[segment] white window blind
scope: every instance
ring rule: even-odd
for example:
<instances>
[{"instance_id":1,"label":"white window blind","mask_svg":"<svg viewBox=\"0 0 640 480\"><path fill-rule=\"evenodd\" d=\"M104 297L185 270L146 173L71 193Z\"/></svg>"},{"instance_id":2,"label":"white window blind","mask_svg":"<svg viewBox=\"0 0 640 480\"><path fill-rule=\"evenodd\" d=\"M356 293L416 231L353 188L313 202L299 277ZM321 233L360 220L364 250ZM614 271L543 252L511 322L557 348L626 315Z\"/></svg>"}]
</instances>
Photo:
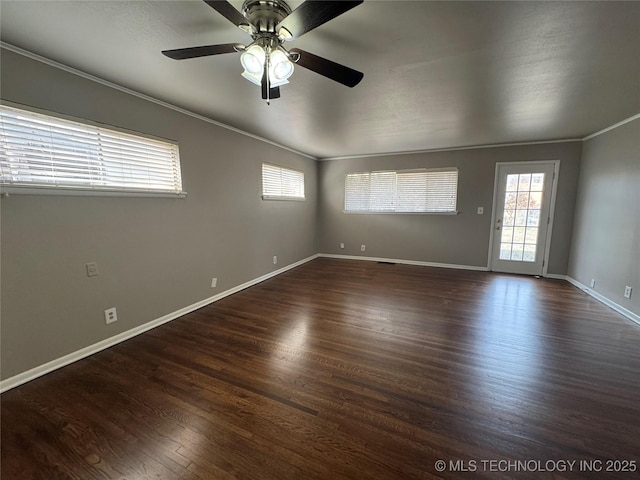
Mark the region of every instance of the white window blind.
<instances>
[{"instance_id":1,"label":"white window blind","mask_svg":"<svg viewBox=\"0 0 640 480\"><path fill-rule=\"evenodd\" d=\"M404 213L456 213L458 173L457 167L440 169L401 171L383 171L346 174L345 183L345 211L366 213L375 212Z\"/></svg>"},{"instance_id":2,"label":"white window blind","mask_svg":"<svg viewBox=\"0 0 640 480\"><path fill-rule=\"evenodd\" d=\"M304 173L302 172L268 164L262 164L263 199L272 199L303 200L305 197L304 182Z\"/></svg>"},{"instance_id":3,"label":"white window blind","mask_svg":"<svg viewBox=\"0 0 640 480\"><path fill-rule=\"evenodd\" d=\"M141 194L168 194L183 195L178 148L176 144L161 141L0 105L0 182L5 190L12 191L46 189L85 191L95 194L114 192Z\"/></svg>"}]
</instances>

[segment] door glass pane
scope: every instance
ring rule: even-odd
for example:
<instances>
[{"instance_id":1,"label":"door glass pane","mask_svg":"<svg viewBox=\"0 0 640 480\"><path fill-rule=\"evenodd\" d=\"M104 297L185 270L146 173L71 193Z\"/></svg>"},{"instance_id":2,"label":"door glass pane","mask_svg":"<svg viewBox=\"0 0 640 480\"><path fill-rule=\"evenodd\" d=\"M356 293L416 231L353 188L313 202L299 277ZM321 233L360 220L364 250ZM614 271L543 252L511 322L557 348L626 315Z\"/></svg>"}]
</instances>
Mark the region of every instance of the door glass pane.
<instances>
[{"instance_id":1,"label":"door glass pane","mask_svg":"<svg viewBox=\"0 0 640 480\"><path fill-rule=\"evenodd\" d=\"M533 262L535 261L535 257L536 245L531 245L525 244L524 247L523 257L523 261L528 262Z\"/></svg>"},{"instance_id":2,"label":"door glass pane","mask_svg":"<svg viewBox=\"0 0 640 480\"><path fill-rule=\"evenodd\" d=\"M508 174L507 177L506 188L506 192L517 192L518 190L518 181L519 175L515 174Z\"/></svg>"},{"instance_id":3,"label":"door glass pane","mask_svg":"<svg viewBox=\"0 0 640 480\"><path fill-rule=\"evenodd\" d=\"M544 174L542 173L534 173L536 174L532 174L531 185L531 191L534 192L542 191L543 190L544 178Z\"/></svg>"},{"instance_id":4,"label":"door glass pane","mask_svg":"<svg viewBox=\"0 0 640 480\"><path fill-rule=\"evenodd\" d=\"M511 243L501 243L500 252L500 256L498 257L502 260L510 260L511 258Z\"/></svg>"},{"instance_id":5,"label":"door glass pane","mask_svg":"<svg viewBox=\"0 0 640 480\"><path fill-rule=\"evenodd\" d=\"M524 243L525 237L525 227L515 227L514 229L514 233L512 242L515 243Z\"/></svg>"},{"instance_id":6,"label":"door glass pane","mask_svg":"<svg viewBox=\"0 0 640 480\"><path fill-rule=\"evenodd\" d=\"M527 220L527 226L532 226L536 227L539 226L540 209L532 209L528 211Z\"/></svg>"},{"instance_id":7,"label":"door glass pane","mask_svg":"<svg viewBox=\"0 0 640 480\"><path fill-rule=\"evenodd\" d=\"M539 209L541 208L542 196L542 192L532 192L529 197L529 203L528 208L531 209Z\"/></svg>"},{"instance_id":8,"label":"door glass pane","mask_svg":"<svg viewBox=\"0 0 640 480\"><path fill-rule=\"evenodd\" d=\"M502 231L502 235L501 240L504 243L510 244L512 243L513 233L513 227L504 227Z\"/></svg>"},{"instance_id":9,"label":"door glass pane","mask_svg":"<svg viewBox=\"0 0 640 480\"><path fill-rule=\"evenodd\" d=\"M536 246L535 245L537 244L538 228L536 227L529 227L526 229L525 240L524 238L524 243L528 244Z\"/></svg>"},{"instance_id":10,"label":"door glass pane","mask_svg":"<svg viewBox=\"0 0 640 480\"><path fill-rule=\"evenodd\" d=\"M529 195L528 191L523 193L518 193L517 198L517 208L520 209L527 209L529 205Z\"/></svg>"},{"instance_id":11,"label":"door glass pane","mask_svg":"<svg viewBox=\"0 0 640 480\"><path fill-rule=\"evenodd\" d=\"M524 245L522 244L513 244L512 247L512 253L511 260L516 261L522 261L523 259L523 255Z\"/></svg>"},{"instance_id":12,"label":"door glass pane","mask_svg":"<svg viewBox=\"0 0 640 480\"><path fill-rule=\"evenodd\" d=\"M503 224L506 226L513 226L515 221L515 209L512 210L506 210L505 209L503 218L504 218Z\"/></svg>"},{"instance_id":13,"label":"door glass pane","mask_svg":"<svg viewBox=\"0 0 640 480\"><path fill-rule=\"evenodd\" d=\"M528 192L530 191L531 179L531 174L520 174L519 179L518 191L521 192Z\"/></svg>"},{"instance_id":14,"label":"door glass pane","mask_svg":"<svg viewBox=\"0 0 640 480\"><path fill-rule=\"evenodd\" d=\"M529 262L535 262L540 218L540 212L542 200L542 193L544 186L545 173L511 174L507 175L505 200L503 208L503 229L501 237L500 252L499 256L500 260L505 260Z\"/></svg>"}]
</instances>

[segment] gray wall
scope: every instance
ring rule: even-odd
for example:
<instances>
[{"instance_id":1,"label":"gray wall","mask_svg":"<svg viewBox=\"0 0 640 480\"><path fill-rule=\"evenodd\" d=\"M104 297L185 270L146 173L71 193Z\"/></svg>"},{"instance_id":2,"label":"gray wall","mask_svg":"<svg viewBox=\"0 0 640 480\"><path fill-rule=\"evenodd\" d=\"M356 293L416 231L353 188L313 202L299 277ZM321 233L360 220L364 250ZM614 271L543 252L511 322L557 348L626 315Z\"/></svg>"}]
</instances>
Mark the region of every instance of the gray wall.
<instances>
[{"instance_id":1,"label":"gray wall","mask_svg":"<svg viewBox=\"0 0 640 480\"><path fill-rule=\"evenodd\" d=\"M547 160L560 160L559 182L548 273L563 275L567 273L573 216L579 171L581 142L565 142L531 145L488 148L409 154L328 161L319 163L319 216L320 252L330 254L356 255L482 267L487 267L495 170L496 162ZM378 170L447 167L459 167L458 204L459 215L344 214L344 174L352 172ZM476 209L480 206L484 207L484 215L476 215ZM366 252L360 252L360 244L366 244ZM344 250L339 247L341 242L345 243Z\"/></svg>"},{"instance_id":2,"label":"gray wall","mask_svg":"<svg viewBox=\"0 0 640 480\"><path fill-rule=\"evenodd\" d=\"M640 119L631 122L584 142L569 271L569 276L589 287L591 279L596 279L595 291L640 316ZM630 300L623 297L625 284L635 289Z\"/></svg>"},{"instance_id":3,"label":"gray wall","mask_svg":"<svg viewBox=\"0 0 640 480\"><path fill-rule=\"evenodd\" d=\"M317 253L317 182L315 161L7 51L1 51L1 96L5 100L179 141L186 199L83 197L14 195L1 199L1 375L4 379L165 315ZM306 202L262 201L261 196L261 165L263 161L305 171ZM119 321L106 326L103 309L116 306ZM100 276L88 278L85 273L85 262L98 261ZM213 276L218 277L218 288L209 287ZM278 255L278 265L271 264L273 255Z\"/></svg>"}]
</instances>

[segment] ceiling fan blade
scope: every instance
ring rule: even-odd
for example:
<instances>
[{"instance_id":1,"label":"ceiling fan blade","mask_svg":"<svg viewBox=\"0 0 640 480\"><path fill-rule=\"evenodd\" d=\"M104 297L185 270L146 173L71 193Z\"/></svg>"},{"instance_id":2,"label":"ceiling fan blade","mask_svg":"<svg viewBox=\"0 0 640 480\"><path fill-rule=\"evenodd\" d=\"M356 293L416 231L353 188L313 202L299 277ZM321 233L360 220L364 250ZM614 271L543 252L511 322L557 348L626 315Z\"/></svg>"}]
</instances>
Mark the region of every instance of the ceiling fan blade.
<instances>
[{"instance_id":1,"label":"ceiling fan blade","mask_svg":"<svg viewBox=\"0 0 640 480\"><path fill-rule=\"evenodd\" d=\"M295 48L290 50L290 53L299 54L299 58L296 64L308 69L344 85L350 87L356 86L364 77L363 73L329 60L299 49Z\"/></svg>"},{"instance_id":2,"label":"ceiling fan blade","mask_svg":"<svg viewBox=\"0 0 640 480\"><path fill-rule=\"evenodd\" d=\"M276 31L279 32L285 28L285 39L290 40L290 39L299 37L317 27L335 18L360 4L365 0L347 1L323 1L307 0L297 8L276 26Z\"/></svg>"},{"instance_id":3,"label":"ceiling fan blade","mask_svg":"<svg viewBox=\"0 0 640 480\"><path fill-rule=\"evenodd\" d=\"M167 50L162 51L163 54L168 57L177 60L193 58L220 54L233 53L237 51L235 47L239 44L219 44L217 45L202 46Z\"/></svg>"},{"instance_id":4,"label":"ceiling fan blade","mask_svg":"<svg viewBox=\"0 0 640 480\"><path fill-rule=\"evenodd\" d=\"M207 4L223 16L232 23L238 27L245 25L249 26L249 21L234 7L228 1L216 0L204 0Z\"/></svg>"}]
</instances>

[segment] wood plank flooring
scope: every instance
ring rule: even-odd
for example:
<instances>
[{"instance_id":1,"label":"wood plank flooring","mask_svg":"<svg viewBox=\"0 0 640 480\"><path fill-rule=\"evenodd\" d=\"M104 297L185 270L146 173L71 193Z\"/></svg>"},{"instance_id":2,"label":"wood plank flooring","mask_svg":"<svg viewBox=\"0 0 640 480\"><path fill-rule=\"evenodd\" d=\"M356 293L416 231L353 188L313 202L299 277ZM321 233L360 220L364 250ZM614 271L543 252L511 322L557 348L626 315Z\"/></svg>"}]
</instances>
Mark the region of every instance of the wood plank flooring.
<instances>
[{"instance_id":1,"label":"wood plank flooring","mask_svg":"<svg viewBox=\"0 0 640 480\"><path fill-rule=\"evenodd\" d=\"M318 259L1 395L1 479L295 479L568 478L634 478L640 463L640 328L563 281L478 272L331 259Z\"/></svg>"}]
</instances>

